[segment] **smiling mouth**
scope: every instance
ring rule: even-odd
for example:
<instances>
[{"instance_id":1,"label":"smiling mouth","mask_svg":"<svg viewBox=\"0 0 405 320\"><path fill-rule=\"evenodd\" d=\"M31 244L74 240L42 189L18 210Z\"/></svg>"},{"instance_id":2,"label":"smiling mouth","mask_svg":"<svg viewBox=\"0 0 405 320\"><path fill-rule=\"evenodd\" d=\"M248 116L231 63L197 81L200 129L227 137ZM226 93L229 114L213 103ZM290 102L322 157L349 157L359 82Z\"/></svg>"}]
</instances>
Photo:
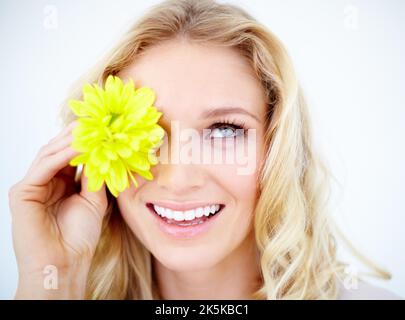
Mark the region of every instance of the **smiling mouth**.
<instances>
[{"instance_id":1,"label":"smiling mouth","mask_svg":"<svg viewBox=\"0 0 405 320\"><path fill-rule=\"evenodd\" d=\"M218 215L223 209L226 206L222 204L215 204L198 207L184 211L174 210L160 206L158 206L152 203L147 203L146 205L149 210L159 218L168 224L186 227L202 224L213 217Z\"/></svg>"}]
</instances>

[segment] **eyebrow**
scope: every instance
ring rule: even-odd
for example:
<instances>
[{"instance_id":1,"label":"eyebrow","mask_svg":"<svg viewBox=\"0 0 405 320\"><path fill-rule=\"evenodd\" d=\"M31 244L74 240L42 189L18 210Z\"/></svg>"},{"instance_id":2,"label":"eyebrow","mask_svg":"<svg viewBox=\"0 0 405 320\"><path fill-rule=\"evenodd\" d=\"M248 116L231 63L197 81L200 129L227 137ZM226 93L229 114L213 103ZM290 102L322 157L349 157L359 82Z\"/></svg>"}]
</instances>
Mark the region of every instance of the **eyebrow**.
<instances>
[{"instance_id":1,"label":"eyebrow","mask_svg":"<svg viewBox=\"0 0 405 320\"><path fill-rule=\"evenodd\" d=\"M219 108L215 108L209 109L201 113L201 117L206 118L210 118L231 114L242 114L247 115L259 122L260 122L260 119L255 115L251 113L245 109L240 107L221 107Z\"/></svg>"}]
</instances>

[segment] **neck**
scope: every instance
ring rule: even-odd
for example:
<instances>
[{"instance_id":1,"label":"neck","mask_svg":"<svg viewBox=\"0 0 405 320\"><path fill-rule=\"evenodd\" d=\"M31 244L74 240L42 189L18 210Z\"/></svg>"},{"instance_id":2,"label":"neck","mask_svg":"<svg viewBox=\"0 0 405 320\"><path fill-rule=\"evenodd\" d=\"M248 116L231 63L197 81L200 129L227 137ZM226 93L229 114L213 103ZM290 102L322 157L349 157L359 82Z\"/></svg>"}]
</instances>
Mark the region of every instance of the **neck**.
<instances>
[{"instance_id":1,"label":"neck","mask_svg":"<svg viewBox=\"0 0 405 320\"><path fill-rule=\"evenodd\" d=\"M223 260L213 267L196 271L179 272L168 269L154 258L153 262L157 285L161 298L166 300L209 299L213 300L220 299L229 299L233 300L244 299L252 299L253 292L257 290L261 283L259 256L254 239L253 232L243 242L241 245L232 252Z\"/></svg>"}]
</instances>

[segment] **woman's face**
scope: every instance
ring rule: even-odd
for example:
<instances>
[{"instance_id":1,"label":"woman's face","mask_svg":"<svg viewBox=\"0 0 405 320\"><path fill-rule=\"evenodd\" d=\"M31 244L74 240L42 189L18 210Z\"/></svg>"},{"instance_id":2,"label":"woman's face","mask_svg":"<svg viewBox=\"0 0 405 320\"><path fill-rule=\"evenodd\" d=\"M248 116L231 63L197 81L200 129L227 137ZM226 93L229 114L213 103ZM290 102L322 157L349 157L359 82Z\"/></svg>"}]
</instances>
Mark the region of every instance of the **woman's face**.
<instances>
[{"instance_id":1,"label":"woman's face","mask_svg":"<svg viewBox=\"0 0 405 320\"><path fill-rule=\"evenodd\" d=\"M125 80L132 77L136 87L150 86L156 94L155 107L164 114L158 122L165 129L168 139L160 151L161 160L165 146L170 156L150 170L155 178L150 182L137 177L139 187L133 185L118 196L118 203L122 216L137 237L159 262L169 269L177 271L189 271L207 268L218 264L242 244L252 233L252 219L258 192L257 173L263 157L265 108L266 104L263 90L248 64L234 49L200 45L177 41L170 41L149 49L130 66L118 75ZM212 154L204 160L186 163L191 153L195 156L200 151L200 156ZM172 151L177 140L178 156ZM225 161L227 154L233 154L233 160ZM247 129L256 134L248 137ZM244 127L244 133L235 130Z\"/></svg>"}]
</instances>

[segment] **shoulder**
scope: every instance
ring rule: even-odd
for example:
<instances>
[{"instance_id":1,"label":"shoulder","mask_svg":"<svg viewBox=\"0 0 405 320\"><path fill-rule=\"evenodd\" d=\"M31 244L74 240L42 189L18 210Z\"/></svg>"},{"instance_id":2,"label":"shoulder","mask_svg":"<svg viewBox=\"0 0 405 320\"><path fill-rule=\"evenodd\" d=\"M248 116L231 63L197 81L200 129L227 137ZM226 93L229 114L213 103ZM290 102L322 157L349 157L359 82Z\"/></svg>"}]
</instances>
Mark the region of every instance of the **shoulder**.
<instances>
[{"instance_id":1,"label":"shoulder","mask_svg":"<svg viewBox=\"0 0 405 320\"><path fill-rule=\"evenodd\" d=\"M403 298L388 290L380 287L375 286L363 281L358 281L356 285L350 288L346 288L341 282L340 287L339 294L337 299L340 300L402 300Z\"/></svg>"}]
</instances>

